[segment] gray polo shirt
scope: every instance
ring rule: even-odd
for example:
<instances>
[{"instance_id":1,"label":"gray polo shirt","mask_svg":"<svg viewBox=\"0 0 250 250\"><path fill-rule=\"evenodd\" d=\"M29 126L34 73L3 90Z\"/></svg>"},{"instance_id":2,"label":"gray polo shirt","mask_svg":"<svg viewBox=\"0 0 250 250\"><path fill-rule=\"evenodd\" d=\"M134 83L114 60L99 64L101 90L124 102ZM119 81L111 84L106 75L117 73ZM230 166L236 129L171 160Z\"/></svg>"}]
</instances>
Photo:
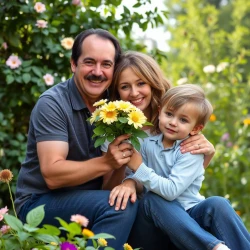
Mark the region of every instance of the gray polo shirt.
<instances>
[{"instance_id":1,"label":"gray polo shirt","mask_svg":"<svg viewBox=\"0 0 250 250\"><path fill-rule=\"evenodd\" d=\"M33 110L32 110L29 127L27 149L25 161L22 164L18 178L17 183L15 204L17 212L19 212L23 204L30 198L32 194L40 194L52 191L47 186L41 173L37 152L37 143L43 141L64 141L69 143L69 150L67 160L82 161L101 156L100 148L94 148L94 142L91 138L93 133L93 127L86 120L91 114L84 103L72 77L66 81L56 85L43 93L40 97ZM98 178L76 187L71 187L63 188L63 190L77 189L94 190L101 189L102 181L102 177Z\"/></svg>"}]
</instances>

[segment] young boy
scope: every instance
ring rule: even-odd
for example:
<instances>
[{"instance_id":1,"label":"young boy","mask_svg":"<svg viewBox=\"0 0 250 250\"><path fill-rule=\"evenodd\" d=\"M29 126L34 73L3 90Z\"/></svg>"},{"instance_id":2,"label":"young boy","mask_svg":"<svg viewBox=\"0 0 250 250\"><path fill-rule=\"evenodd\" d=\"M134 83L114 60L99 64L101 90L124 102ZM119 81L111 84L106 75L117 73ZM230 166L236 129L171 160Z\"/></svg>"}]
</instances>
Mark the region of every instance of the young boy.
<instances>
[{"instance_id":1,"label":"young boy","mask_svg":"<svg viewBox=\"0 0 250 250\"><path fill-rule=\"evenodd\" d=\"M203 164L204 158L204 154L194 155L187 153L182 155L179 144L190 135L194 135L200 132L204 127L213 111L212 105L205 97L203 90L196 85L188 84L171 88L163 97L159 115L159 122L154 131L159 135L145 139L141 149L141 154L135 151L128 165L128 166L134 173L131 178L143 184L147 190L155 193L169 201L177 200L192 218L192 209L198 204L205 200L204 196L200 195L199 191L204 179L204 168ZM204 249L219 250L228 250L229 248L224 244L223 239L218 239L213 235L202 228L197 224L193 230L200 230L200 236L204 244Z\"/></svg>"}]
</instances>

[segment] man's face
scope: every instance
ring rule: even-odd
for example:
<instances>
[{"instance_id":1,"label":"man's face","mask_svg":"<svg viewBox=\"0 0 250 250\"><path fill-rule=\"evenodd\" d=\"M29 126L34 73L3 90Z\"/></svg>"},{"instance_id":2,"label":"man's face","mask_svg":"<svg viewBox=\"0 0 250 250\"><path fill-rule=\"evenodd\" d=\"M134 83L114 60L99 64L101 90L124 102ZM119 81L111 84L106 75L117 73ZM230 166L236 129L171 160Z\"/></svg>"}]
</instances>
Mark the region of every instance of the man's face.
<instances>
[{"instance_id":1,"label":"man's face","mask_svg":"<svg viewBox=\"0 0 250 250\"><path fill-rule=\"evenodd\" d=\"M96 35L90 35L83 41L82 46L82 52L77 62L77 66L71 59L71 68L74 75L74 79L79 91L80 91L81 95L85 101L93 103L101 98L104 91L108 88L111 83L113 75L115 60L115 48L113 44L110 40L102 38Z\"/></svg>"}]
</instances>

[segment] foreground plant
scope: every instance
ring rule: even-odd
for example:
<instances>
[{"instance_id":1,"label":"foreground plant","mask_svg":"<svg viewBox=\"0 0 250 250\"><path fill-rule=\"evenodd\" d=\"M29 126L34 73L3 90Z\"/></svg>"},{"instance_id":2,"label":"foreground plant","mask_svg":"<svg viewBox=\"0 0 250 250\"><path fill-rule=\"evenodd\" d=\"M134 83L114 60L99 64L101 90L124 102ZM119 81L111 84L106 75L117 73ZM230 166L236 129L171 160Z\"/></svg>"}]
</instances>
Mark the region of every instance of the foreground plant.
<instances>
[{"instance_id":1,"label":"foreground plant","mask_svg":"<svg viewBox=\"0 0 250 250\"><path fill-rule=\"evenodd\" d=\"M115 237L109 234L104 233L96 234L96 235L90 230L86 228L88 224L88 219L81 215L72 215L70 224L60 218L56 217L61 227L58 228L52 225L44 224L41 228L40 225L45 216L44 205L39 206L29 212L26 217L26 223L22 223L16 216L14 204L10 187L9 189L10 197L11 199L15 216L8 214L8 209L7 207L0 209L0 221L4 222L0 230L0 249L3 250L48 250L93 250L101 248L105 250L114 250L113 248L109 247L106 239L115 239ZM13 177L12 171L5 169L0 172L0 181L9 184ZM124 244L124 249L134 250L128 244ZM90 241L92 241L92 246L87 246ZM62 237L62 232L67 237Z\"/></svg>"}]
</instances>

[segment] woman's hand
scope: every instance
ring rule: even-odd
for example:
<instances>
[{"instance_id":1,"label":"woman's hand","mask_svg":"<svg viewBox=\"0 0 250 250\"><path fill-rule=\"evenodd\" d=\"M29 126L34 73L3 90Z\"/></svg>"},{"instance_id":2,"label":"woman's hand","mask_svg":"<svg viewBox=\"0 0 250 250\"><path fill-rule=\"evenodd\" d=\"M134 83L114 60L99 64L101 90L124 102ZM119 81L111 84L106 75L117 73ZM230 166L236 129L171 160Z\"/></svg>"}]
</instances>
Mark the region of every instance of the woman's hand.
<instances>
[{"instance_id":1,"label":"woman's hand","mask_svg":"<svg viewBox=\"0 0 250 250\"><path fill-rule=\"evenodd\" d=\"M213 145L213 144L210 143L203 134L196 134L198 135L191 136L187 139L182 142L180 146L181 146L181 151L182 153L189 152L193 154L197 154L212 155L215 153L215 149Z\"/></svg>"},{"instance_id":2,"label":"woman's hand","mask_svg":"<svg viewBox=\"0 0 250 250\"><path fill-rule=\"evenodd\" d=\"M204 164L203 164L205 168L208 166L215 153L215 149L212 143L209 142L203 134L199 134L191 136L190 137L182 142L180 146L181 146L181 152L184 153L189 152L192 154L203 154L205 155L204 160Z\"/></svg>"},{"instance_id":3,"label":"woman's hand","mask_svg":"<svg viewBox=\"0 0 250 250\"><path fill-rule=\"evenodd\" d=\"M110 192L109 202L110 206L113 206L115 203L115 210L119 210L120 208L123 210L125 210L129 199L130 197L130 201L133 203L135 202L137 198L136 191L136 183L135 181L131 179L127 179L121 184L112 189L111 194Z\"/></svg>"}]
</instances>

